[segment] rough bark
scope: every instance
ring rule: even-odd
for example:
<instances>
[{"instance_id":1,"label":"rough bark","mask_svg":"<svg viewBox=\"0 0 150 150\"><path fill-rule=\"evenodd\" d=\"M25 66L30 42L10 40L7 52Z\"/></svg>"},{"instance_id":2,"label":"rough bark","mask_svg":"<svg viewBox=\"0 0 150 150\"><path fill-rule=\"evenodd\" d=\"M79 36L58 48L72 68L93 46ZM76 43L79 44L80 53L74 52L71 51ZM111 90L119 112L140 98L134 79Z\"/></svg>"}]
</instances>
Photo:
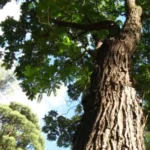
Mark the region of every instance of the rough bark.
<instances>
[{"instance_id":1,"label":"rough bark","mask_svg":"<svg viewBox=\"0 0 150 150\"><path fill-rule=\"evenodd\" d=\"M135 0L127 0L126 4L128 15L128 17L123 29L119 36L115 38L105 40L102 46L98 49L97 58L97 62L95 66L94 70L91 76L91 85L90 89L89 94L83 103L84 109L84 113L81 124L80 124L73 142L73 150L145 150L143 136L143 129L145 125L145 119L135 90L132 86L132 84L130 76L131 56L135 49L140 39L141 33L141 17L142 11L141 7L135 5Z\"/></svg>"}]
</instances>

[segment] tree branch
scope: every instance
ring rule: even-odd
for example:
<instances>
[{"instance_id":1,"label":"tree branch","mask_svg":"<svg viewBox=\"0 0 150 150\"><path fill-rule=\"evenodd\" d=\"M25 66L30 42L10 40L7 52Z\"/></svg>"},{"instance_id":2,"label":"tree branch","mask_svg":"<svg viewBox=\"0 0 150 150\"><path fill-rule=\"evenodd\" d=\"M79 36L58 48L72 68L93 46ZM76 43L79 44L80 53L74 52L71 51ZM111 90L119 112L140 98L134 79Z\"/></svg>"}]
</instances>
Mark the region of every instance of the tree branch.
<instances>
[{"instance_id":1,"label":"tree branch","mask_svg":"<svg viewBox=\"0 0 150 150\"><path fill-rule=\"evenodd\" d=\"M86 31L98 30L107 29L105 30L110 30L110 29L118 27L118 26L115 22L110 20L102 21L97 23L89 24L83 24L68 22L55 19L50 19L50 20L53 24L58 26L61 27L68 27L72 28Z\"/></svg>"}]
</instances>

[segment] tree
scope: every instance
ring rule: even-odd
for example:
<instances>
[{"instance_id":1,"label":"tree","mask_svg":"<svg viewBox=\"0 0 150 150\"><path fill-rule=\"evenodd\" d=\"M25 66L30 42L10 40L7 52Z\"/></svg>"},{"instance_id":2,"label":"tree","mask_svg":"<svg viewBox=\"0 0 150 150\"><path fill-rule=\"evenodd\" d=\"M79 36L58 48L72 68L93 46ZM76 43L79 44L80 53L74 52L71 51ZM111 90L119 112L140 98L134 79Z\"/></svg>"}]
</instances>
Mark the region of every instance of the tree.
<instances>
[{"instance_id":1,"label":"tree","mask_svg":"<svg viewBox=\"0 0 150 150\"><path fill-rule=\"evenodd\" d=\"M149 87L150 89L149 60L150 53L148 52L149 40L149 7L150 2L147 0L98 0L74 0L70 1L64 0L59 1L57 0L27 0L21 5L22 14L19 21L9 17L1 24L3 34L0 39L0 45L5 48L5 64L7 68L11 67L15 58L19 64L16 69L17 76L22 82L22 86L31 100L37 94L47 93L48 95L53 92L63 83L68 87L68 94L72 100L77 100L82 97L77 109L83 107L83 115L82 111L76 115L78 119L67 120L67 118L60 118L56 112L52 111L45 117L46 125L43 130L48 133L50 139L58 139L61 146L66 144L69 140L66 133L69 131L70 135L74 134L74 130L70 130L69 126L74 124L76 132L72 142L72 150L105 150L103 149L115 150L127 149L134 150L145 150L143 135L143 130L146 122L146 118L141 107L141 100L144 100L144 111L147 113L146 109L150 106L148 100L150 96ZM60 126L65 124L69 127L65 130ZM124 22L118 19L121 16L127 20ZM23 54L16 58L18 52ZM149 132L149 126L145 129Z\"/></svg>"},{"instance_id":2,"label":"tree","mask_svg":"<svg viewBox=\"0 0 150 150\"><path fill-rule=\"evenodd\" d=\"M36 116L32 112L29 107L23 105L18 103L13 102L8 105L0 105L0 149L3 150L31 150L29 149L38 150L44 150L44 142L43 137L42 137L40 132L40 128L38 124L38 120Z\"/></svg>"}]
</instances>

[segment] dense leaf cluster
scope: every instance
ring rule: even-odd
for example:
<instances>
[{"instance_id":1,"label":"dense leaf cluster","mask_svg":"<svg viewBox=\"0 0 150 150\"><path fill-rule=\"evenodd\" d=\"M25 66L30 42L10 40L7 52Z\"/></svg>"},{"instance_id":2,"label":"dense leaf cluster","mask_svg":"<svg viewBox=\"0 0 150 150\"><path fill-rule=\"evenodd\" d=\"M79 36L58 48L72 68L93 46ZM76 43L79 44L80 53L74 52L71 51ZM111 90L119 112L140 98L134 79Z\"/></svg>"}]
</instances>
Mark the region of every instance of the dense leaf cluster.
<instances>
[{"instance_id":1,"label":"dense leaf cluster","mask_svg":"<svg viewBox=\"0 0 150 150\"><path fill-rule=\"evenodd\" d=\"M59 114L55 111L50 111L44 118L45 124L43 128L43 132L47 133L47 136L48 140L52 140L52 141L57 139L57 145L61 147L67 147L71 145L75 132L80 120L80 116L77 115L70 119L67 118L61 115L57 115Z\"/></svg>"}]
</instances>

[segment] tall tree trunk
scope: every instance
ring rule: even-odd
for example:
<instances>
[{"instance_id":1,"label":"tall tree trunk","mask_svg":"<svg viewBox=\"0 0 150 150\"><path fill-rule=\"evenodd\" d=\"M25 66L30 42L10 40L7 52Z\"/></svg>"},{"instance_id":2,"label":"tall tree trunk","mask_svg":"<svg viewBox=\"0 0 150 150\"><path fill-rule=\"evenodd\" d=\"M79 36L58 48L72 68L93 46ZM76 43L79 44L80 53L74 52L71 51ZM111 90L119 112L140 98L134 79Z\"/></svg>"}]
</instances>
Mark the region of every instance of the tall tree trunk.
<instances>
[{"instance_id":1,"label":"tall tree trunk","mask_svg":"<svg viewBox=\"0 0 150 150\"><path fill-rule=\"evenodd\" d=\"M141 33L141 19L142 9L135 4L135 0L126 0L126 4L128 16L127 20L124 26L123 30L118 37L110 39L105 40L103 44L99 49L97 55L97 63L93 72L91 76L91 85L89 94L83 103L84 109L84 113L81 124L80 124L73 142L73 150L145 150L143 136L143 130L145 123L145 119L135 90L132 86L130 75L130 65L131 56L137 45L140 39Z\"/></svg>"}]
</instances>

